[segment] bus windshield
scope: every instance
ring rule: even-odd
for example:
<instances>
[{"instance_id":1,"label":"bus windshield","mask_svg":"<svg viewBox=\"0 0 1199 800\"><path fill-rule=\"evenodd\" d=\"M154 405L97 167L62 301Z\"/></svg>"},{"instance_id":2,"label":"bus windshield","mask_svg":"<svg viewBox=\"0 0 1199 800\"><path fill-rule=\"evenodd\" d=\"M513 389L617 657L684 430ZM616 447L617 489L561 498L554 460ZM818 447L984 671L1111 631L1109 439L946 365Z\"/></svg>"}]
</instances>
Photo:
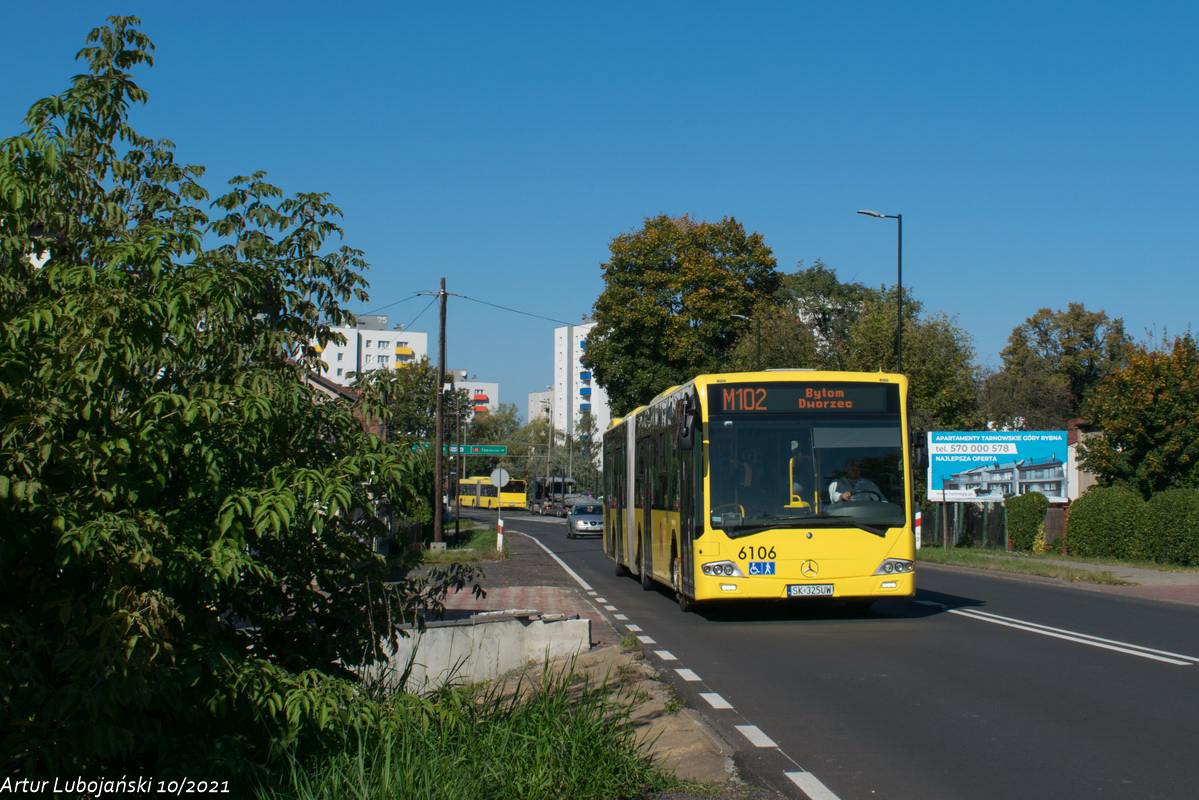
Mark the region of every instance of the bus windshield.
<instances>
[{"instance_id":1,"label":"bus windshield","mask_svg":"<svg viewBox=\"0 0 1199 800\"><path fill-rule=\"evenodd\" d=\"M709 423L707 461L710 491L710 526L734 537L781 527L855 527L877 535L905 523L905 488L901 423L897 401L886 409L869 413L823 412L774 412L754 414L713 414Z\"/></svg>"}]
</instances>

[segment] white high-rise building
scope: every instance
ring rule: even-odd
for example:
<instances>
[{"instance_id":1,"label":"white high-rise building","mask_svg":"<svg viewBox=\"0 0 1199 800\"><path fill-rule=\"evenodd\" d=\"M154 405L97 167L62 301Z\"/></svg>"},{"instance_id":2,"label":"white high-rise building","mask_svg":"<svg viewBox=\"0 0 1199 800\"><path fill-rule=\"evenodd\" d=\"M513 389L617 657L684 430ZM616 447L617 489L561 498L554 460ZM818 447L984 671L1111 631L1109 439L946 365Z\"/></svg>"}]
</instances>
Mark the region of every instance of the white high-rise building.
<instances>
[{"instance_id":1,"label":"white high-rise building","mask_svg":"<svg viewBox=\"0 0 1199 800\"><path fill-rule=\"evenodd\" d=\"M347 341L343 344L329 343L320 354L326 365L323 376L343 386L350 385L349 373L369 371L375 369L393 369L408 363L416 362L428 354L428 333L401 330L399 326L389 330L387 315L357 315L358 324L354 327L343 326L333 327L334 331L342 334Z\"/></svg>"},{"instance_id":2,"label":"white high-rise building","mask_svg":"<svg viewBox=\"0 0 1199 800\"><path fill-rule=\"evenodd\" d=\"M596 324L592 321L585 321L581 324L556 328L554 336L554 381L552 390L553 424L556 429L570 436L578 436L581 415L584 410L589 410L595 422L595 434L597 445L612 418L606 392L595 383L589 370L581 364L586 347L586 337ZM603 450L598 446L593 450L598 454ZM530 420L534 416L530 410Z\"/></svg>"}]
</instances>

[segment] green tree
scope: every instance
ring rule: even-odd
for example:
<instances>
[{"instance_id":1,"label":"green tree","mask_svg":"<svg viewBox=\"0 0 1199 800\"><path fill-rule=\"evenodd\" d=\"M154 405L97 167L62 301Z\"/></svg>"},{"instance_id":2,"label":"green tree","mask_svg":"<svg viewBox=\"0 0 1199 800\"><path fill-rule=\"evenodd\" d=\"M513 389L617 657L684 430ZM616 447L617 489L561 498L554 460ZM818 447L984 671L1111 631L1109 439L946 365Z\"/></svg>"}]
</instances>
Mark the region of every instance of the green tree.
<instances>
[{"instance_id":1,"label":"green tree","mask_svg":"<svg viewBox=\"0 0 1199 800\"><path fill-rule=\"evenodd\" d=\"M841 283L832 269L818 259L813 266L782 277L782 284L771 306L763 306L762 359L764 367L807 367L830 370L893 371L897 365L896 336L896 295L894 287L873 289L858 283ZM910 403L912 423L917 430L958 430L976 427L982 423L977 401L979 380L970 335L952 318L942 313L924 315L922 304L905 291L903 330L904 370L910 380ZM757 332L749 328L742 333L733 350L735 367L745 369L753 365L749 342Z\"/></svg>"},{"instance_id":2,"label":"green tree","mask_svg":"<svg viewBox=\"0 0 1199 800\"><path fill-rule=\"evenodd\" d=\"M750 315L757 300L773 295L779 284L773 256L759 234L747 234L740 222L727 217L718 223L698 222L687 216L673 218L663 215L646 219L642 230L615 237L609 245L611 258L603 264L605 287L594 306L596 325L589 336L583 363L594 372L597 383L606 389L613 412L622 415L672 385L720 367L741 326L733 314Z\"/></svg>"},{"instance_id":3,"label":"green tree","mask_svg":"<svg viewBox=\"0 0 1199 800\"><path fill-rule=\"evenodd\" d=\"M523 427L516 404L499 404L496 410L476 413L467 426L466 441L472 444L503 445L509 446L510 452L514 449L512 445L517 434ZM523 473L518 471L515 455L489 457L479 456L471 456L466 459L465 467L470 475L489 475L495 469L501 467L507 470L513 478L523 479Z\"/></svg>"},{"instance_id":4,"label":"green tree","mask_svg":"<svg viewBox=\"0 0 1199 800\"><path fill-rule=\"evenodd\" d=\"M811 368L821 364L823 359L819 341L813 333L810 326L787 309L774 303L759 303L754 310L751 319L744 324L728 354L725 368L737 371L750 371L759 369Z\"/></svg>"},{"instance_id":5,"label":"green tree","mask_svg":"<svg viewBox=\"0 0 1199 800\"><path fill-rule=\"evenodd\" d=\"M909 377L909 403L912 427L916 430L959 430L976 428L982 424L977 402L978 386L977 369L973 362L974 353L969 334L957 325L956 320L940 312L927 316L920 316L921 304L905 296L905 315L903 331L904 373ZM893 290L879 298L867 301L856 321L851 326L845 341L852 344L841 359L848 369L864 371L894 370L896 365L895 296Z\"/></svg>"},{"instance_id":6,"label":"green tree","mask_svg":"<svg viewBox=\"0 0 1199 800\"><path fill-rule=\"evenodd\" d=\"M533 475L546 475L549 468L548 456L550 440L550 429L548 417L540 416L533 419L512 434L508 455L509 470L513 475L523 479Z\"/></svg>"},{"instance_id":7,"label":"green tree","mask_svg":"<svg viewBox=\"0 0 1199 800\"><path fill-rule=\"evenodd\" d=\"M354 380L352 388L378 397L388 410L388 437L404 443L431 442L435 436L437 368L430 363L426 355L419 360L395 369L376 369L350 375ZM471 415L473 406L468 391L453 388L452 379L443 393L443 425L448 439L458 425L465 426Z\"/></svg>"},{"instance_id":8,"label":"green tree","mask_svg":"<svg viewBox=\"0 0 1199 800\"><path fill-rule=\"evenodd\" d=\"M1199 488L1199 344L1189 332L1154 350L1137 348L1124 367L1116 370L1098 385L1091 399L1092 422L1100 432L1080 443L1081 464L1105 485L1128 485L1146 498L1170 488Z\"/></svg>"},{"instance_id":9,"label":"green tree","mask_svg":"<svg viewBox=\"0 0 1199 800\"><path fill-rule=\"evenodd\" d=\"M129 17L112 17L79 54L88 67L63 94L36 102L26 118L27 132L0 142L0 565L0 627L7 652L0 666L1 757L9 770L32 774L243 775L258 769L304 724L328 726L344 706L320 697L319 686L378 656L403 614L467 579L459 570L385 588L386 564L366 543L387 532L386 516L414 511L431 496L430 462L368 434L348 404L318 401L303 379L336 325L353 322L341 303L365 299L361 252L336 247L338 209L319 193L285 197L259 173L234 179L206 212L202 168L178 163L169 142L142 137L129 124L129 107L148 99L127 71L152 62L152 45ZM369 419L387 412L378 396L366 393L357 411Z\"/></svg>"},{"instance_id":10,"label":"green tree","mask_svg":"<svg viewBox=\"0 0 1199 800\"><path fill-rule=\"evenodd\" d=\"M1087 402L1096 385L1114 370L1126 364L1131 350L1131 342L1120 318L1110 319L1104 311L1089 311L1080 303L1070 303L1066 310L1041 309L1013 330L1001 355L1002 365L999 371L988 378L983 395L988 416L997 424L1018 429L1064 429L1068 420L1084 416Z\"/></svg>"},{"instance_id":11,"label":"green tree","mask_svg":"<svg viewBox=\"0 0 1199 800\"><path fill-rule=\"evenodd\" d=\"M797 326L804 328L815 352L813 363L803 365L832 370L842 370L847 368L849 354L852 349L851 330L869 303L878 303L884 298L883 290L871 288L857 282L842 282L836 276L835 271L818 258L811 267L783 276L777 299L785 317L790 317ZM912 317L915 312L909 308L907 316ZM905 304L911 302L905 291Z\"/></svg>"}]
</instances>

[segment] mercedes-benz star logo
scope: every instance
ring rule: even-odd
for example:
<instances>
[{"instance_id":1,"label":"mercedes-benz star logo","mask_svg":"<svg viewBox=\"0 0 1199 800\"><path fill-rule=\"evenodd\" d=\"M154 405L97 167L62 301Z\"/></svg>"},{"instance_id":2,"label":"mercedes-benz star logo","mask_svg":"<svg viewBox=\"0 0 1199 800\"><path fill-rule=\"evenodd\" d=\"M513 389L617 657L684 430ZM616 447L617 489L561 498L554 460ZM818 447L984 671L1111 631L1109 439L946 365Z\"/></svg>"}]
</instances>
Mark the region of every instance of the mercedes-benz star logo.
<instances>
[{"instance_id":1,"label":"mercedes-benz star logo","mask_svg":"<svg viewBox=\"0 0 1199 800\"><path fill-rule=\"evenodd\" d=\"M805 560L801 566L801 573L806 577L810 578L814 577L818 574L819 568L818 564L813 560Z\"/></svg>"}]
</instances>

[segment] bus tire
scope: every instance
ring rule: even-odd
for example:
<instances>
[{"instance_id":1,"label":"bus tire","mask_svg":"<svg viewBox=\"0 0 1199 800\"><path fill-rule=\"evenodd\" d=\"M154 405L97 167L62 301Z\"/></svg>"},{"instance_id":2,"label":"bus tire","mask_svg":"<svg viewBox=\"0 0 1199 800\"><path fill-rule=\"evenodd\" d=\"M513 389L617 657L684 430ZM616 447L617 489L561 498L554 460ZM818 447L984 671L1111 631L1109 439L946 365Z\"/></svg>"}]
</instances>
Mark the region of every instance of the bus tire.
<instances>
[{"instance_id":1,"label":"bus tire","mask_svg":"<svg viewBox=\"0 0 1199 800\"><path fill-rule=\"evenodd\" d=\"M615 575L618 577L626 577L630 575L630 572L627 566L619 560L618 556L615 561Z\"/></svg>"},{"instance_id":2,"label":"bus tire","mask_svg":"<svg viewBox=\"0 0 1199 800\"><path fill-rule=\"evenodd\" d=\"M675 597L681 611L685 613L695 610L695 602L686 596L681 585L681 565L680 560L677 555L672 558L671 573L671 577L672 585L674 589Z\"/></svg>"}]
</instances>

